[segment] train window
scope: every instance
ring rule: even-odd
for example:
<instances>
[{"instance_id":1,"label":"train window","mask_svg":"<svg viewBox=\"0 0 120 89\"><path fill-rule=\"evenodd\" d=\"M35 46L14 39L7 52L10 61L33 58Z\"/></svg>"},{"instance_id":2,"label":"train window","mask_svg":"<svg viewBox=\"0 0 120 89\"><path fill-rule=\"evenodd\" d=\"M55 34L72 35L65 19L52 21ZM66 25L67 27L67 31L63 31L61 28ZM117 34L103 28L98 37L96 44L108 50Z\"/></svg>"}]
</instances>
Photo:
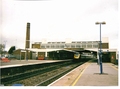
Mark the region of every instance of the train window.
<instances>
[{"instance_id":1,"label":"train window","mask_svg":"<svg viewBox=\"0 0 120 89\"><path fill-rule=\"evenodd\" d=\"M77 53L76 52L75 57L78 57L79 54Z\"/></svg>"}]
</instances>

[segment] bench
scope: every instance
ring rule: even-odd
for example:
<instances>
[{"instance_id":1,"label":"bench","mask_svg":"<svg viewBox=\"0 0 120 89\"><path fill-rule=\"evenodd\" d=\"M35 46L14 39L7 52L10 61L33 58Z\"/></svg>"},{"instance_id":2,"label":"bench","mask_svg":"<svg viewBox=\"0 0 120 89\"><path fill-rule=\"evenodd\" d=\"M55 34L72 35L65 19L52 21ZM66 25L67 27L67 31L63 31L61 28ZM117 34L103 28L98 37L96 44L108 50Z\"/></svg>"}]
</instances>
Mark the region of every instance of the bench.
<instances>
[{"instance_id":1,"label":"bench","mask_svg":"<svg viewBox=\"0 0 120 89\"><path fill-rule=\"evenodd\" d=\"M11 61L7 59L9 58L2 58L1 61L5 62L9 62Z\"/></svg>"}]
</instances>

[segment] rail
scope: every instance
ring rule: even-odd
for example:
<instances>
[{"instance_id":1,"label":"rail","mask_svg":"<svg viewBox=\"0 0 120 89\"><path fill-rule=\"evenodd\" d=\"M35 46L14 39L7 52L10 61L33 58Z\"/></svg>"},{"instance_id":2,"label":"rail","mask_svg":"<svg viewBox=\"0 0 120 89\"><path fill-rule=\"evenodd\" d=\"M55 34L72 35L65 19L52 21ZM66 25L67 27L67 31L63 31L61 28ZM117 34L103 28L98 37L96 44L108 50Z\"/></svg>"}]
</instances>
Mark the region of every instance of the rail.
<instances>
[{"instance_id":1,"label":"rail","mask_svg":"<svg viewBox=\"0 0 120 89\"><path fill-rule=\"evenodd\" d=\"M62 63L62 62L58 64L57 62L57 66L54 62L53 65L47 67L42 69L41 68L36 70L31 70L30 72L30 70L27 72L17 74L8 76L6 77L0 78L2 84L6 85L16 81L22 80L28 78L32 77L33 76L39 75L50 71L54 69L56 69L62 66L66 66L66 64L70 64L73 62L66 62Z\"/></svg>"},{"instance_id":2,"label":"rail","mask_svg":"<svg viewBox=\"0 0 120 89\"><path fill-rule=\"evenodd\" d=\"M46 86L54 81L64 75L70 71L74 69L84 63L82 61L81 63L74 67L59 74L48 79L34 86Z\"/></svg>"}]
</instances>

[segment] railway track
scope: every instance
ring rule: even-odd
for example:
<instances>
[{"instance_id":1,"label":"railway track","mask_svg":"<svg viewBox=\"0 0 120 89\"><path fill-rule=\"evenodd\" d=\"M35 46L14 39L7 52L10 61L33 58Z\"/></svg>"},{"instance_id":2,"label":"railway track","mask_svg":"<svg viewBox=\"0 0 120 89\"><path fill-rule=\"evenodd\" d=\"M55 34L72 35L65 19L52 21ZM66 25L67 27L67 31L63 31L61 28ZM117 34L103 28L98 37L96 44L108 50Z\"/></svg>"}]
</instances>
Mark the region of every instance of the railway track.
<instances>
[{"instance_id":1,"label":"railway track","mask_svg":"<svg viewBox=\"0 0 120 89\"><path fill-rule=\"evenodd\" d=\"M24 84L24 86L46 86L62 76L78 66L82 64L83 64L83 62L79 63L74 63L71 61L69 62L60 63L56 65L54 64L50 66L43 68L33 70L26 72L13 75L1 78L1 83L5 85L3 86L10 86L14 84Z\"/></svg>"},{"instance_id":2,"label":"railway track","mask_svg":"<svg viewBox=\"0 0 120 89\"><path fill-rule=\"evenodd\" d=\"M60 73L42 82L34 86L46 86L50 84L51 83L64 75L75 68L81 65L82 64L84 63L82 62L77 65L71 68Z\"/></svg>"}]
</instances>

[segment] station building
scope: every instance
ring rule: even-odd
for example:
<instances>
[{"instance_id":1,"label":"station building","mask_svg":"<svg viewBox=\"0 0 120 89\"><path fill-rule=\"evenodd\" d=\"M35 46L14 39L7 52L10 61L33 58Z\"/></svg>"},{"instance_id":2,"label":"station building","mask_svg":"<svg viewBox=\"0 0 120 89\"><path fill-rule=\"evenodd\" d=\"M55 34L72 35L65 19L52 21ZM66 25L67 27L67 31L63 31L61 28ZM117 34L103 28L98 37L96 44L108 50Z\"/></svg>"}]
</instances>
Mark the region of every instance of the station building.
<instances>
[{"instance_id":1,"label":"station building","mask_svg":"<svg viewBox=\"0 0 120 89\"><path fill-rule=\"evenodd\" d=\"M56 42L47 42L47 40L45 39L42 40L42 42L33 42L35 43L31 44L31 48L28 48L29 52L28 50L28 58L31 59L43 59L52 60L56 59L57 60L61 59L72 58L73 56L73 52L76 51L80 51L94 53L98 59L99 56L98 55L100 48L100 41L73 41L69 38L70 39L66 39L66 41ZM102 50L103 60L107 62L107 61L111 62L116 63L117 55L117 49L109 49L109 41L108 37L103 37L101 43ZM26 58L23 55L26 53L21 53L22 57L20 58ZM70 55L72 56L69 56Z\"/></svg>"},{"instance_id":2,"label":"station building","mask_svg":"<svg viewBox=\"0 0 120 89\"><path fill-rule=\"evenodd\" d=\"M36 42L33 44L32 45L30 50L32 50L30 51L37 50L35 51L42 50L43 52L43 48L45 50L51 50L52 52L53 48L55 50L63 50L61 49L68 50L77 51L88 50L92 52L96 52L96 55L98 55L100 48L100 41L73 41L69 38L67 39L65 40L67 41L56 42L58 41L54 42L47 42L47 40L45 39L42 40L42 42ZM114 59L113 58L114 56L115 63L117 56L117 49L109 49L109 38L107 37L102 37L101 43L102 51L103 54L105 59L103 60L109 59L110 61ZM45 54L47 54L46 52ZM46 56L47 58L47 55ZM110 58L107 58L108 57Z\"/></svg>"}]
</instances>

